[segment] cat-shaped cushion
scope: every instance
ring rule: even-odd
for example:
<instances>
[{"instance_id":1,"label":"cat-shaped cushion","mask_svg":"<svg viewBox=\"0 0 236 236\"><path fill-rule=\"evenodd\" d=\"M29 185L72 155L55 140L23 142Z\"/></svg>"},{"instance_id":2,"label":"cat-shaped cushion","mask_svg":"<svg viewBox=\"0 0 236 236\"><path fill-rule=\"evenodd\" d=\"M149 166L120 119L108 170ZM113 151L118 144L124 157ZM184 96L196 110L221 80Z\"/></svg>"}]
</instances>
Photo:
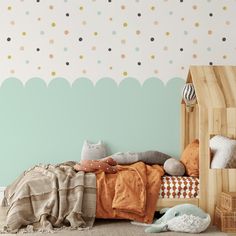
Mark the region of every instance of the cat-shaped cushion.
<instances>
[{"instance_id":1,"label":"cat-shaped cushion","mask_svg":"<svg viewBox=\"0 0 236 236\"><path fill-rule=\"evenodd\" d=\"M85 140L82 149L81 156L81 160L97 160L103 158L107 156L106 149L106 148L105 144L101 141L98 141L100 142L93 144L95 143L88 142L90 141Z\"/></svg>"}]
</instances>

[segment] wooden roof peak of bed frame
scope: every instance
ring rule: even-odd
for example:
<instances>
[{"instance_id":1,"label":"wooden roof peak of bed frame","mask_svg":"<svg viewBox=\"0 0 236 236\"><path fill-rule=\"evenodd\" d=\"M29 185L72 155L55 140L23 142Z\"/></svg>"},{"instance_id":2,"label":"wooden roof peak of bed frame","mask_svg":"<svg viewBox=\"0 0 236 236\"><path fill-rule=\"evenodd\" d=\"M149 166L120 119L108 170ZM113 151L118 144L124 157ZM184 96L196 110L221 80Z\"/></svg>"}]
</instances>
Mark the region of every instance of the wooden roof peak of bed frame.
<instances>
[{"instance_id":1,"label":"wooden roof peak of bed frame","mask_svg":"<svg viewBox=\"0 0 236 236\"><path fill-rule=\"evenodd\" d=\"M199 107L203 107L208 109L211 108L236 108L236 66L225 66L190 66L187 82L192 82L195 88L197 100Z\"/></svg>"}]
</instances>

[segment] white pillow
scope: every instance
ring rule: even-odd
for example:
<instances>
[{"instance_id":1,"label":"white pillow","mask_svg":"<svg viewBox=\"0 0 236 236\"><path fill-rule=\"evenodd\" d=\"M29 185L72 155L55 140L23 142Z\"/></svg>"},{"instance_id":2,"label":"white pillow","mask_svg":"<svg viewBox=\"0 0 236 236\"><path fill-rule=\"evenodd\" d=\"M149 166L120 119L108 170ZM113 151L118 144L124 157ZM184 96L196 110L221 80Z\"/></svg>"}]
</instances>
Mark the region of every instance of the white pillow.
<instances>
[{"instance_id":1,"label":"white pillow","mask_svg":"<svg viewBox=\"0 0 236 236\"><path fill-rule=\"evenodd\" d=\"M236 168L236 140L231 139L220 135L217 135L210 139L210 148L213 154L213 158L211 164L211 168L217 169L222 168Z\"/></svg>"},{"instance_id":2,"label":"white pillow","mask_svg":"<svg viewBox=\"0 0 236 236\"><path fill-rule=\"evenodd\" d=\"M103 158L107 156L105 144L101 141L95 144L90 142L86 140L85 139L82 149L81 156L81 160L97 160Z\"/></svg>"}]
</instances>

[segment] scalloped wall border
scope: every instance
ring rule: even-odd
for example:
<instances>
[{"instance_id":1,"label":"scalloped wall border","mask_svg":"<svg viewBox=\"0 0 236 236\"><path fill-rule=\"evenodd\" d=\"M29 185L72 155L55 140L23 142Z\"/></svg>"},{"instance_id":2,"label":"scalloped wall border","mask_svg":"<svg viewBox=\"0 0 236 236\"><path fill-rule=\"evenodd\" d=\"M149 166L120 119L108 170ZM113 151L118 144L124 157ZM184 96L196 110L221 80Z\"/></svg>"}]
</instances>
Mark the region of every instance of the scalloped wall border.
<instances>
[{"instance_id":1,"label":"scalloped wall border","mask_svg":"<svg viewBox=\"0 0 236 236\"><path fill-rule=\"evenodd\" d=\"M53 79L49 81L42 79L44 78L36 77L32 77L25 81L23 81L16 77L9 77L0 82L0 87L4 86L5 83L8 83L8 81L15 80L16 80L23 85L21 86L26 86L30 83L35 80L38 80L44 83L46 85L44 86L50 87L50 85L58 81L63 81L68 83L68 86L73 87L74 85L82 80L88 81L91 85L95 87L99 84L104 81L107 81L114 82L114 84L118 87L119 87L124 83L126 83L126 81L131 81L138 82L136 83L140 86L144 86L151 80L155 80L160 82L163 86L167 86L174 81L180 80L181 81L185 81L183 78L179 77L174 77L166 81L164 81L157 77L150 77L145 80L142 82L136 78L132 77L128 77L118 82L114 79L110 77L103 77L94 82L90 79L86 77L80 77L71 82L67 79L63 77L56 77Z\"/></svg>"}]
</instances>

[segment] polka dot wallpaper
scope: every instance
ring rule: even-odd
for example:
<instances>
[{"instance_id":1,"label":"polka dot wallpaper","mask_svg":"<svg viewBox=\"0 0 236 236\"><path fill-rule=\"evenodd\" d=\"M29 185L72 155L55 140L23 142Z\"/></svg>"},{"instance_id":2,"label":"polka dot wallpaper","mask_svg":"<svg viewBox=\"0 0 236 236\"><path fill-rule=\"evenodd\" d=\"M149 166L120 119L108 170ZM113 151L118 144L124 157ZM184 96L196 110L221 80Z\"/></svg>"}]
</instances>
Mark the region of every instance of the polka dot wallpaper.
<instances>
[{"instance_id":1,"label":"polka dot wallpaper","mask_svg":"<svg viewBox=\"0 0 236 236\"><path fill-rule=\"evenodd\" d=\"M118 83L127 77L133 77L142 82L151 77L157 77L165 82L174 77L186 78L189 64L205 64L209 65L222 64L236 64L236 0L111 0L9 0L0 2L0 67L1 81L9 77L16 77L24 82L33 77L39 77L49 82L56 77L63 77L71 82L80 77L86 77L95 82L103 77L111 77Z\"/></svg>"}]
</instances>

